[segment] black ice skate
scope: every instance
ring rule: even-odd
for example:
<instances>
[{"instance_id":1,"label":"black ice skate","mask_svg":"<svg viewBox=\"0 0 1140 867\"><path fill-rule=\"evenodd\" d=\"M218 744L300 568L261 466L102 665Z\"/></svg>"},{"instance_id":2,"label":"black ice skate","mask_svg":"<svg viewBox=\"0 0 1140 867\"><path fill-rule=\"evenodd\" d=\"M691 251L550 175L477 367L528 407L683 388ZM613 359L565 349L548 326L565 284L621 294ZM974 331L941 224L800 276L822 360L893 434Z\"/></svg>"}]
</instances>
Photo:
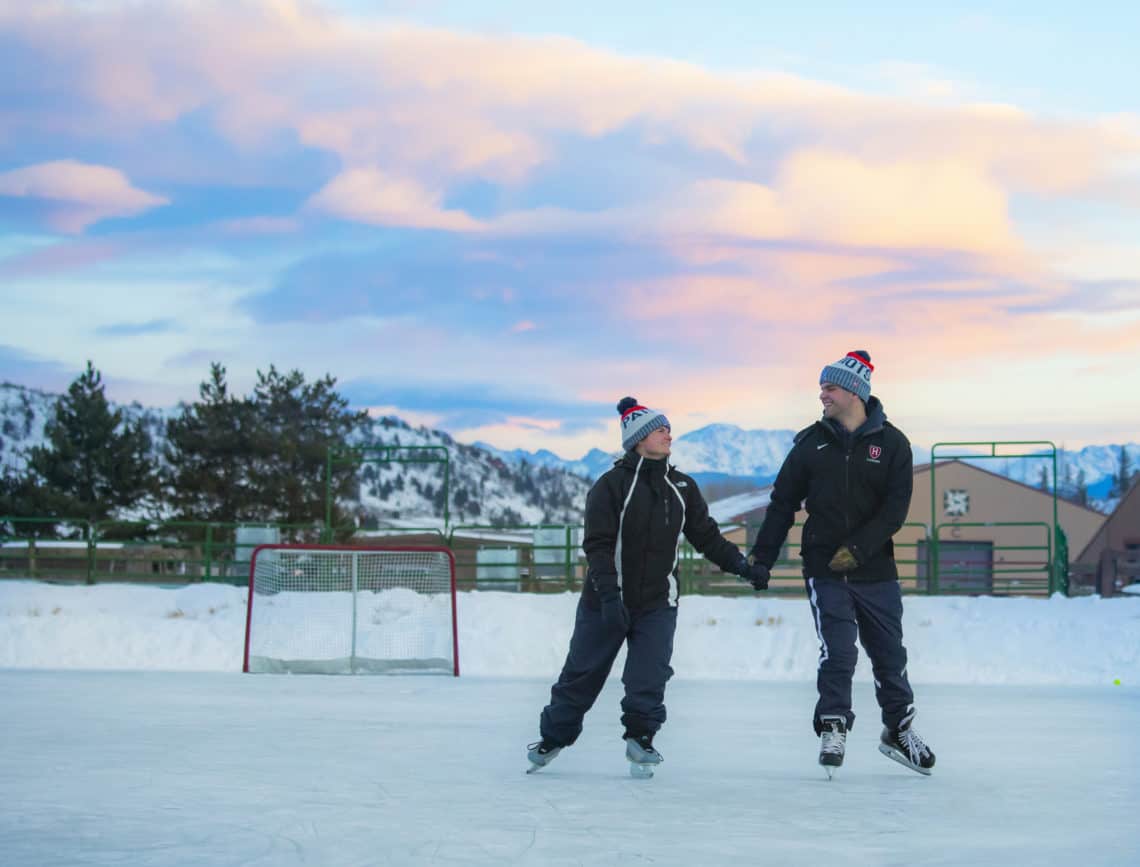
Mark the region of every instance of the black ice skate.
<instances>
[{"instance_id":1,"label":"black ice skate","mask_svg":"<svg viewBox=\"0 0 1140 867\"><path fill-rule=\"evenodd\" d=\"M531 763L531 767L525 773L532 774L548 765L559 753L563 747L545 739L528 745L528 759Z\"/></svg>"},{"instance_id":2,"label":"black ice skate","mask_svg":"<svg viewBox=\"0 0 1140 867\"><path fill-rule=\"evenodd\" d=\"M846 720L843 716L821 716L820 721L821 725L819 763L824 768L829 780L843 763L845 752L845 745L847 729Z\"/></svg>"},{"instance_id":3,"label":"black ice skate","mask_svg":"<svg viewBox=\"0 0 1140 867\"><path fill-rule=\"evenodd\" d=\"M626 749L626 757L630 763L630 773L632 777L640 779L647 779L652 777L656 766L663 761L663 757L652 745L653 734L646 734L635 737L631 736L627 733L625 737Z\"/></svg>"},{"instance_id":4,"label":"black ice skate","mask_svg":"<svg viewBox=\"0 0 1140 867\"><path fill-rule=\"evenodd\" d=\"M923 775L930 775L935 762L935 755L913 728L912 724L916 712L912 707L894 731L884 727L879 748L880 752L897 762Z\"/></svg>"}]
</instances>

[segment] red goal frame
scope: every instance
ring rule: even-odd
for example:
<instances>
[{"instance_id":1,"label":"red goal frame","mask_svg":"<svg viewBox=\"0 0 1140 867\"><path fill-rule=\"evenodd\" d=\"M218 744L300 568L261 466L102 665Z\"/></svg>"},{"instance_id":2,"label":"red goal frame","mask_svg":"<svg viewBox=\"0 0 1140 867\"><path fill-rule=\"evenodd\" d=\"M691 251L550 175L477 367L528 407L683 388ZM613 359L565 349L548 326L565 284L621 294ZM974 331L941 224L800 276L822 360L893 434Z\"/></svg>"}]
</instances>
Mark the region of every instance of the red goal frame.
<instances>
[{"instance_id":1,"label":"red goal frame","mask_svg":"<svg viewBox=\"0 0 1140 867\"><path fill-rule=\"evenodd\" d=\"M258 553L264 550L324 551L350 553L381 551L394 552L441 553L446 555L449 563L450 579L452 649L453 657L453 676L458 677L460 673L459 660L456 578L455 558L452 549L442 546L313 544L293 543L261 544L251 551L247 598L247 605L242 672L249 673L250 648L255 572Z\"/></svg>"}]
</instances>

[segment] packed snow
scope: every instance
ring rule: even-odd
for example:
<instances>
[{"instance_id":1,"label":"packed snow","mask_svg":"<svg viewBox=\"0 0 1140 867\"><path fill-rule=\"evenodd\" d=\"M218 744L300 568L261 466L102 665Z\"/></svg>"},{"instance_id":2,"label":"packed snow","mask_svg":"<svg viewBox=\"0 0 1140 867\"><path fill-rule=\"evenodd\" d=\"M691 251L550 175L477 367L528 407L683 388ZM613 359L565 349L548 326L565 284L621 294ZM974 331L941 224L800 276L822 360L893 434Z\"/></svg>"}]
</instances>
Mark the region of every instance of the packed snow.
<instances>
[{"instance_id":1,"label":"packed snow","mask_svg":"<svg viewBox=\"0 0 1140 867\"><path fill-rule=\"evenodd\" d=\"M247 589L226 584L197 584L174 588L117 584L81 586L6 580L0 583L0 667L238 672L242 670ZM911 676L916 683L1099 686L1121 679L1136 686L1135 672L1140 670L1140 598L1064 597L1044 598L905 596L904 626ZM681 601L673 666L680 679L812 682L819 648L807 603L801 598L758 595L743 597L686 596ZM578 598L576 594L526 594L472 591L458 594L457 609L461 672L465 676L543 678L556 674L564 658ZM869 662L861 656L855 679L871 682Z\"/></svg>"},{"instance_id":2,"label":"packed snow","mask_svg":"<svg viewBox=\"0 0 1140 867\"><path fill-rule=\"evenodd\" d=\"M921 731L939 757L932 777L921 777L883 758L876 749L879 725L868 664L860 660L847 762L831 783L818 766L810 719L818 648L806 600L763 596L682 598L666 724L657 741L666 760L652 781L628 775L618 723L621 661L587 720L582 738L539 774L526 776L525 751L566 650L577 596L471 592L458 595L461 677L426 675L340 677L241 674L245 613L245 589L219 584L166 588L122 585L72 586L10 580L0 582L0 680L6 734L0 759L0 863L11 865L722 864L973 864L1116 865L1134 863L1140 848L1140 750L1134 733L1140 725L1140 597L1066 599L906 597L904 624Z\"/></svg>"}]
</instances>

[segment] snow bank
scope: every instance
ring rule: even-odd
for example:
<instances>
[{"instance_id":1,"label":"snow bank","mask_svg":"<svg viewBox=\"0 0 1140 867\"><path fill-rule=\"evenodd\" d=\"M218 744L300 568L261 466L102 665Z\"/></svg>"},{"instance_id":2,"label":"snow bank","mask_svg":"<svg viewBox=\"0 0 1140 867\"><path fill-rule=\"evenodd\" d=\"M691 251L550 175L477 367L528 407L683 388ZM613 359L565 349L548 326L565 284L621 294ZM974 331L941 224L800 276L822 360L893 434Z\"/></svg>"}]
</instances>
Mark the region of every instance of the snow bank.
<instances>
[{"instance_id":1,"label":"snow bank","mask_svg":"<svg viewBox=\"0 0 1140 867\"><path fill-rule=\"evenodd\" d=\"M245 589L226 585L193 585L175 589L125 585L71 586L7 580L0 583L0 667L238 671L241 667L245 619ZM910 596L905 599L904 629L910 657L909 671L915 683L1085 685L1133 681L1140 670L1140 597L1024 598ZM814 681L818 645L806 599L759 596L746 598L690 597L682 598L673 664L677 678L715 680ZM536 595L476 591L461 593L458 602L461 668L464 676L553 678L563 663L578 596L572 594ZM870 665L861 657L855 678L870 681Z\"/></svg>"}]
</instances>

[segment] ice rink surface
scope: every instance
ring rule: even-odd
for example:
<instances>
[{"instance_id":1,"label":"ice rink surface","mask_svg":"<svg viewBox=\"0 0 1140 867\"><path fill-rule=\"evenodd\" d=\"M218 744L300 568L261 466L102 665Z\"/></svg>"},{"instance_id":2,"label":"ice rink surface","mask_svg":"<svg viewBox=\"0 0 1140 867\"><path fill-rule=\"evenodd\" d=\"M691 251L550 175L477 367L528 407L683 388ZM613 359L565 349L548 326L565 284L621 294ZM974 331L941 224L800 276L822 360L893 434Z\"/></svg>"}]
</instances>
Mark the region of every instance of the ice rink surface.
<instances>
[{"instance_id":1,"label":"ice rink surface","mask_svg":"<svg viewBox=\"0 0 1140 867\"><path fill-rule=\"evenodd\" d=\"M630 779L617 720L621 686L612 679L589 715L583 737L541 773L527 776L524 746L536 739L537 715L548 697L549 681L531 679L283 676L225 673L0 670L4 733L0 764L0 862L7 867L74 865L168 865L637 864L908 865L1126 865L1140 863L1140 691L1133 687L916 685L919 730L939 756L933 777L921 777L878 754L879 719L870 684L856 683L856 722L839 778L829 783L816 763L817 742L808 725L815 696L813 684L675 679L667 694L670 718L656 741L666 760L652 781Z\"/></svg>"}]
</instances>

